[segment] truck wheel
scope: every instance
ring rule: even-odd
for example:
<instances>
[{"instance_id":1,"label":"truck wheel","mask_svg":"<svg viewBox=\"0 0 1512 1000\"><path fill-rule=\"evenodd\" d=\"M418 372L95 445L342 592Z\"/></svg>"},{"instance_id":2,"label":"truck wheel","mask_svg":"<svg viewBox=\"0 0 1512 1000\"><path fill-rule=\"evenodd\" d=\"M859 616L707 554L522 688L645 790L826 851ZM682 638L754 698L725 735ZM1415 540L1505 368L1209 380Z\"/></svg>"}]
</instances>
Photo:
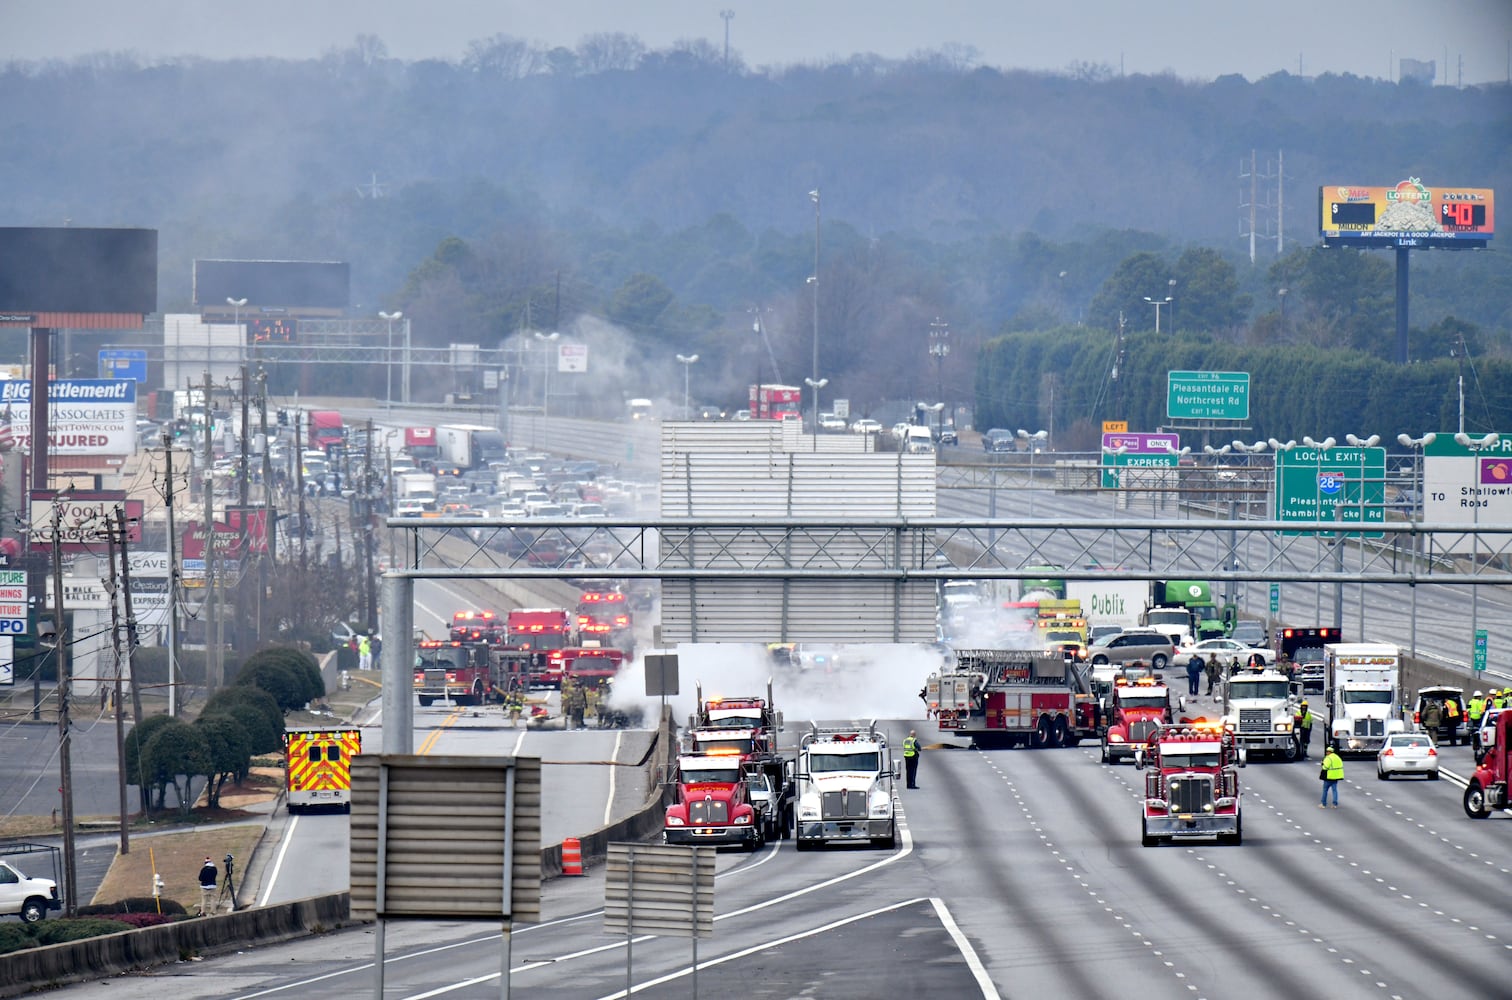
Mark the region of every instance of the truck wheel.
<instances>
[{"instance_id":1,"label":"truck wheel","mask_svg":"<svg viewBox=\"0 0 1512 1000\"><path fill-rule=\"evenodd\" d=\"M1054 748L1060 748L1066 746L1068 736L1066 719L1062 716L1058 716L1052 724L1049 736L1049 745Z\"/></svg>"},{"instance_id":2,"label":"truck wheel","mask_svg":"<svg viewBox=\"0 0 1512 1000\"><path fill-rule=\"evenodd\" d=\"M1104 740L1100 746L1100 762L1107 765L1116 764L1116 759L1111 756L1108 743Z\"/></svg>"},{"instance_id":3,"label":"truck wheel","mask_svg":"<svg viewBox=\"0 0 1512 1000\"><path fill-rule=\"evenodd\" d=\"M1243 840L1242 827L1242 816L1236 819L1236 828L1233 834L1227 836L1225 839L1227 843L1237 846L1242 845Z\"/></svg>"},{"instance_id":4,"label":"truck wheel","mask_svg":"<svg viewBox=\"0 0 1512 1000\"><path fill-rule=\"evenodd\" d=\"M1287 740L1287 744L1282 752L1285 760L1289 763L1297 760L1299 756L1299 747L1296 739Z\"/></svg>"},{"instance_id":5,"label":"truck wheel","mask_svg":"<svg viewBox=\"0 0 1512 1000\"><path fill-rule=\"evenodd\" d=\"M1046 745L1050 737L1050 726L1047 718L1041 715L1030 739L1030 746L1035 749L1042 748Z\"/></svg>"},{"instance_id":6,"label":"truck wheel","mask_svg":"<svg viewBox=\"0 0 1512 1000\"><path fill-rule=\"evenodd\" d=\"M1156 846L1157 842L1156 838L1151 836L1148 831L1147 821L1142 815L1141 822L1141 846L1146 847Z\"/></svg>"},{"instance_id":7,"label":"truck wheel","mask_svg":"<svg viewBox=\"0 0 1512 1000\"><path fill-rule=\"evenodd\" d=\"M871 841L873 846L888 850L894 849L896 842L896 823L890 824L888 836L880 838L875 838Z\"/></svg>"},{"instance_id":8,"label":"truck wheel","mask_svg":"<svg viewBox=\"0 0 1512 1000\"><path fill-rule=\"evenodd\" d=\"M1480 819L1486 818L1492 813L1486 801L1485 793L1476 779L1472 779L1469 783L1464 794L1463 801L1464 810L1469 818Z\"/></svg>"},{"instance_id":9,"label":"truck wheel","mask_svg":"<svg viewBox=\"0 0 1512 1000\"><path fill-rule=\"evenodd\" d=\"M799 852L812 850L815 845L814 841L799 837L795 843L795 847Z\"/></svg>"},{"instance_id":10,"label":"truck wheel","mask_svg":"<svg viewBox=\"0 0 1512 1000\"><path fill-rule=\"evenodd\" d=\"M18 914L21 921L25 923L36 923L42 920L46 913L46 905L40 897L31 897L24 902Z\"/></svg>"}]
</instances>

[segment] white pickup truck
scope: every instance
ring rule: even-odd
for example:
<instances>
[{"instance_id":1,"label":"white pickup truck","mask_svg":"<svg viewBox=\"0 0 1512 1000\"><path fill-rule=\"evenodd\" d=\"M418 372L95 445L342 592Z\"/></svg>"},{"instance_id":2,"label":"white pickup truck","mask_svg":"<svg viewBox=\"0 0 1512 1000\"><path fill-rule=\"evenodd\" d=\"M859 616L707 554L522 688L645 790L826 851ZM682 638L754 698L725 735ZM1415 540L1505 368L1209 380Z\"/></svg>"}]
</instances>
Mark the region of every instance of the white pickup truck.
<instances>
[{"instance_id":1,"label":"white pickup truck","mask_svg":"<svg viewBox=\"0 0 1512 1000\"><path fill-rule=\"evenodd\" d=\"M0 859L0 915L7 916L11 915L18 916L23 922L34 923L43 919L49 910L60 909L62 904L54 880L28 877L6 860Z\"/></svg>"}]
</instances>

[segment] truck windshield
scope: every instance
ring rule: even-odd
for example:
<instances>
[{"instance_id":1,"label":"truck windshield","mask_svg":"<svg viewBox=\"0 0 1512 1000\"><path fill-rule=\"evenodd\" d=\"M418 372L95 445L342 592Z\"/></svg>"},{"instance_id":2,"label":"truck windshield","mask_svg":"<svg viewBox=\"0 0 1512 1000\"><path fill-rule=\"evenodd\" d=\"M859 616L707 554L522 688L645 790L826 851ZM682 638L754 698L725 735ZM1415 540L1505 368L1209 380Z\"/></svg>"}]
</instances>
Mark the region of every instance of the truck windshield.
<instances>
[{"instance_id":1,"label":"truck windshield","mask_svg":"<svg viewBox=\"0 0 1512 1000\"><path fill-rule=\"evenodd\" d=\"M699 752L711 753L718 751L728 751L739 754L750 754L754 752L754 745L752 740L748 738L741 739L733 738L704 739L695 737Z\"/></svg>"},{"instance_id":2,"label":"truck windshield","mask_svg":"<svg viewBox=\"0 0 1512 1000\"><path fill-rule=\"evenodd\" d=\"M1166 696L1152 696L1148 695L1134 696L1124 694L1119 697L1120 706L1126 709L1165 709L1168 705L1168 700Z\"/></svg>"},{"instance_id":3,"label":"truck windshield","mask_svg":"<svg viewBox=\"0 0 1512 1000\"><path fill-rule=\"evenodd\" d=\"M1167 611L1153 610L1147 613L1147 620L1149 624L1188 624L1190 619L1189 612L1173 610Z\"/></svg>"},{"instance_id":4,"label":"truck windshield","mask_svg":"<svg viewBox=\"0 0 1512 1000\"><path fill-rule=\"evenodd\" d=\"M1346 688L1341 689L1342 702L1346 704L1371 704L1390 705L1393 700L1393 692L1389 690L1361 690Z\"/></svg>"},{"instance_id":5,"label":"truck windshield","mask_svg":"<svg viewBox=\"0 0 1512 1000\"><path fill-rule=\"evenodd\" d=\"M818 752L809 754L809 769L811 773L828 772L864 772L871 773L879 770L879 754L875 752L837 753Z\"/></svg>"},{"instance_id":6,"label":"truck windshield","mask_svg":"<svg viewBox=\"0 0 1512 1000\"><path fill-rule=\"evenodd\" d=\"M1246 682L1234 681L1230 683L1229 693L1231 698L1246 699L1281 699L1286 697L1288 693L1288 683L1283 680L1259 682Z\"/></svg>"},{"instance_id":7,"label":"truck windshield","mask_svg":"<svg viewBox=\"0 0 1512 1000\"><path fill-rule=\"evenodd\" d=\"M1166 769L1177 769L1207 767L1217 767L1221 758L1218 752L1204 753L1173 753L1162 751L1161 756L1161 768Z\"/></svg>"},{"instance_id":8,"label":"truck windshield","mask_svg":"<svg viewBox=\"0 0 1512 1000\"><path fill-rule=\"evenodd\" d=\"M681 774L681 783L686 784L735 784L739 782L738 772L732 769L684 769Z\"/></svg>"}]
</instances>

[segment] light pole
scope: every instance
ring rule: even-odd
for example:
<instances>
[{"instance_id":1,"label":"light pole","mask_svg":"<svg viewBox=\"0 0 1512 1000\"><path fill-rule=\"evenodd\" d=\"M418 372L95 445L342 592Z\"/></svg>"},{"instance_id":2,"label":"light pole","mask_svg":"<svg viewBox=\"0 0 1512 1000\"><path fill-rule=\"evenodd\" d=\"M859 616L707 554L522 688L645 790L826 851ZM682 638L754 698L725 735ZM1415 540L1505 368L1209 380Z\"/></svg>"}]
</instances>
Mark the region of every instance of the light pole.
<instances>
[{"instance_id":1,"label":"light pole","mask_svg":"<svg viewBox=\"0 0 1512 1000\"><path fill-rule=\"evenodd\" d=\"M1029 455L1029 516L1034 516L1035 488L1034 458L1039 445L1048 439L1048 432L1042 429L1032 433L1024 429L1018 429L1015 436L1028 447Z\"/></svg>"},{"instance_id":2,"label":"light pole","mask_svg":"<svg viewBox=\"0 0 1512 1000\"><path fill-rule=\"evenodd\" d=\"M392 313L380 311L379 316L387 322L387 347L385 368L387 377L386 382L386 409L392 411L392 379L393 325L394 321L402 318L403 314L400 310Z\"/></svg>"},{"instance_id":3,"label":"light pole","mask_svg":"<svg viewBox=\"0 0 1512 1000\"><path fill-rule=\"evenodd\" d=\"M813 407L814 421L812 429L813 435L813 450L817 451L817 442L819 431L818 419L819 407L819 390L828 385L828 378L820 379L806 378L805 383L810 389L813 396Z\"/></svg>"},{"instance_id":4,"label":"light pole","mask_svg":"<svg viewBox=\"0 0 1512 1000\"><path fill-rule=\"evenodd\" d=\"M1250 470L1253 457L1266 450L1268 446L1266 441L1260 441L1250 444L1235 439L1231 446L1238 452L1246 456L1245 464L1246 476L1245 484L1248 490L1246 494L1246 515L1249 516L1249 508L1252 501L1253 485L1254 480ZM1263 503L1262 516L1268 516L1270 505L1270 486L1268 482ZM1268 604L1266 620L1267 636L1271 635L1273 624ZM1273 550L1268 552L1267 565L1273 563ZM1266 533L1269 545L1273 546L1274 540L1270 533ZM1278 609L1280 593L1279 584L1276 584L1276 593ZM1248 537L1245 544L1248 551Z\"/></svg>"},{"instance_id":5,"label":"light pole","mask_svg":"<svg viewBox=\"0 0 1512 1000\"><path fill-rule=\"evenodd\" d=\"M1144 301L1152 304L1155 308L1155 332L1158 336L1160 332L1160 311L1162 306L1171 303L1172 299L1169 295L1162 299L1158 299L1148 296L1144 296Z\"/></svg>"},{"instance_id":6,"label":"light pole","mask_svg":"<svg viewBox=\"0 0 1512 1000\"><path fill-rule=\"evenodd\" d=\"M1176 480L1179 487L1180 481L1180 471L1181 459L1187 457L1191 452L1191 446L1184 446L1178 449L1165 440L1160 440L1159 443L1167 453L1177 459L1177 473ZM1164 483L1168 478L1165 473L1161 473L1162 487L1159 491L1160 503L1160 509L1164 510L1166 503L1166 495ZM1152 514L1155 506L1154 500L1156 493L1152 490ZM1181 509L1178 505L1178 516Z\"/></svg>"},{"instance_id":7,"label":"light pole","mask_svg":"<svg viewBox=\"0 0 1512 1000\"><path fill-rule=\"evenodd\" d=\"M559 338L559 332L553 332L547 335L535 330L532 336L543 344L543 379L542 402L542 438L546 440L544 446L549 448L548 430L549 410L550 378L550 345Z\"/></svg>"},{"instance_id":8,"label":"light pole","mask_svg":"<svg viewBox=\"0 0 1512 1000\"><path fill-rule=\"evenodd\" d=\"M239 319L239 309L247 304L248 300L245 296L239 299L228 297L225 302L233 306L233 326L237 332L238 342L242 341L241 329ZM213 367L207 353L207 371L213 372ZM209 403L208 398L205 402L207 417L208 419ZM240 350L237 357L241 356Z\"/></svg>"},{"instance_id":9,"label":"light pole","mask_svg":"<svg viewBox=\"0 0 1512 1000\"><path fill-rule=\"evenodd\" d=\"M811 377L815 382L819 381L819 284L821 206L820 191L816 188L808 193L814 205L814 266L810 281L813 286L813 331L812 372ZM818 423L817 393L815 393L814 430L817 436Z\"/></svg>"},{"instance_id":10,"label":"light pole","mask_svg":"<svg viewBox=\"0 0 1512 1000\"><path fill-rule=\"evenodd\" d=\"M1237 571L1236 550L1236 529L1234 525L1237 520L1237 506L1238 502L1237 491L1231 487L1229 491L1229 510L1228 515L1230 524L1226 568L1231 571ZM1221 460L1230 454L1233 449L1233 445L1226 445L1216 448L1204 444L1203 450L1211 467L1214 460ZM1239 599L1238 582L1234 581L1234 589L1232 593L1225 589L1224 601L1226 605L1230 604L1237 606Z\"/></svg>"},{"instance_id":11,"label":"light pole","mask_svg":"<svg viewBox=\"0 0 1512 1000\"><path fill-rule=\"evenodd\" d=\"M1173 278L1167 281L1169 291L1165 301L1170 303L1169 326L1170 333L1174 336L1175 330L1175 319L1174 290L1177 284L1177 280Z\"/></svg>"},{"instance_id":12,"label":"light pole","mask_svg":"<svg viewBox=\"0 0 1512 1000\"><path fill-rule=\"evenodd\" d=\"M1280 332L1284 341L1286 331L1286 299L1289 289L1285 287L1280 287L1277 292L1279 301L1280 323Z\"/></svg>"},{"instance_id":13,"label":"light pole","mask_svg":"<svg viewBox=\"0 0 1512 1000\"><path fill-rule=\"evenodd\" d=\"M1330 435L1321 442L1304 435L1302 445L1315 451L1316 462L1315 487L1315 521L1323 522L1323 495L1321 469L1325 455L1337 445L1336 439ZM1335 581L1333 593L1333 627L1342 631L1342 578L1344 558L1344 539L1340 532L1335 531L1331 540L1334 550L1335 574L1340 578ZM1342 504L1335 502L1334 519L1339 521L1342 511Z\"/></svg>"},{"instance_id":14,"label":"light pole","mask_svg":"<svg viewBox=\"0 0 1512 1000\"><path fill-rule=\"evenodd\" d=\"M1436 440L1437 434L1433 432L1428 432L1420 437L1414 438L1404 433L1398 436L1399 443L1414 450L1414 463L1413 486L1415 493L1412 512L1412 520L1416 523L1421 520L1423 495L1422 462L1424 449ZM1411 587L1410 657L1416 658L1416 611L1417 587ZM1414 564L1414 572L1420 555L1421 535L1414 532L1412 557Z\"/></svg>"},{"instance_id":15,"label":"light pole","mask_svg":"<svg viewBox=\"0 0 1512 1000\"><path fill-rule=\"evenodd\" d=\"M1473 516L1471 574L1475 575L1478 562L1478 520L1480 507L1483 502L1478 458L1481 451L1497 445L1500 440L1500 435L1494 432L1475 439L1462 431L1456 433L1454 438L1457 443L1471 451L1472 455L1476 460L1474 474L1472 481L1475 492L1472 501ZM1475 660L1475 641L1478 628L1478 584L1472 584L1471 633L1471 654L1470 661L1473 667Z\"/></svg>"},{"instance_id":16,"label":"light pole","mask_svg":"<svg viewBox=\"0 0 1512 1000\"><path fill-rule=\"evenodd\" d=\"M689 383L691 365L699 360L699 354L686 355L676 354L676 360L684 366L685 383L683 415L684 420L691 419L690 402L690 381Z\"/></svg>"},{"instance_id":17,"label":"light pole","mask_svg":"<svg viewBox=\"0 0 1512 1000\"><path fill-rule=\"evenodd\" d=\"M1379 445L1380 435L1371 435L1363 439L1348 432L1345 437L1347 443L1360 451L1360 470L1358 490L1360 531L1359 539L1360 570L1363 575L1365 558L1365 535L1364 528L1366 520L1367 502L1366 464L1367 450ZM1363 639L1365 633L1365 585L1362 581L1358 584L1359 606L1359 633ZM1342 591L1342 582L1338 585Z\"/></svg>"},{"instance_id":18,"label":"light pole","mask_svg":"<svg viewBox=\"0 0 1512 1000\"><path fill-rule=\"evenodd\" d=\"M950 352L948 323L944 323L936 317L930 328L929 337L929 354L934 359L937 377L937 399L944 404L943 383L943 362ZM941 418L941 430L943 430L943 418Z\"/></svg>"}]
</instances>

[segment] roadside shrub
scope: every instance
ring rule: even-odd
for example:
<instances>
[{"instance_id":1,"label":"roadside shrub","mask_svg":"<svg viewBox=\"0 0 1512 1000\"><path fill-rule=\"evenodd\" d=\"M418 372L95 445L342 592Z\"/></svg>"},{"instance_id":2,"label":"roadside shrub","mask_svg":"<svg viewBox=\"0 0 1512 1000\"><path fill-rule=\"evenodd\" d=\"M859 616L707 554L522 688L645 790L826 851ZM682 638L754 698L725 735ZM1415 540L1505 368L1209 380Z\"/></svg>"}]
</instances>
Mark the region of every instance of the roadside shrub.
<instances>
[{"instance_id":1,"label":"roadside shrub","mask_svg":"<svg viewBox=\"0 0 1512 1000\"><path fill-rule=\"evenodd\" d=\"M273 646L258 651L248 658L242 669L243 673L249 670L260 669L263 664L272 663L281 665L294 676L303 699L300 705L317 701L327 693L316 659L309 653L291 646ZM240 673L237 678L237 683L242 683Z\"/></svg>"},{"instance_id":2,"label":"roadside shrub","mask_svg":"<svg viewBox=\"0 0 1512 1000\"><path fill-rule=\"evenodd\" d=\"M259 688L272 696L279 707L285 712L300 709L306 704L304 679L298 676L281 662L266 659L258 662L249 662L238 674L235 686Z\"/></svg>"},{"instance_id":3,"label":"roadside shrub","mask_svg":"<svg viewBox=\"0 0 1512 1000\"><path fill-rule=\"evenodd\" d=\"M34 947L37 943L36 938L31 929L39 925L30 925L17 922L0 922L0 955Z\"/></svg>"},{"instance_id":4,"label":"roadside shrub","mask_svg":"<svg viewBox=\"0 0 1512 1000\"><path fill-rule=\"evenodd\" d=\"M149 897L129 897L103 904L93 904L79 907L78 912L80 917L114 914L157 914L159 908L166 916L177 916L186 915L187 911L178 901L165 897L160 900Z\"/></svg>"},{"instance_id":5,"label":"roadside shrub","mask_svg":"<svg viewBox=\"0 0 1512 1000\"><path fill-rule=\"evenodd\" d=\"M160 914L153 912L136 912L106 915L101 918L103 922L119 924L134 929L160 925L173 922L179 918L171 914Z\"/></svg>"},{"instance_id":6,"label":"roadside shrub","mask_svg":"<svg viewBox=\"0 0 1512 1000\"><path fill-rule=\"evenodd\" d=\"M101 918L79 918L75 919L57 919L47 920L35 925L38 929L35 943L39 945L50 945L85 939L110 934L120 933L128 929L117 920Z\"/></svg>"},{"instance_id":7,"label":"roadside shrub","mask_svg":"<svg viewBox=\"0 0 1512 1000\"><path fill-rule=\"evenodd\" d=\"M258 687L233 685L221 689L210 698L201 714L206 715L229 712L236 706L247 706L259 712L265 719L270 730L276 733L280 740L284 725L284 713L272 695ZM274 746L252 749L252 753L269 753L281 750L281 742Z\"/></svg>"}]
</instances>

